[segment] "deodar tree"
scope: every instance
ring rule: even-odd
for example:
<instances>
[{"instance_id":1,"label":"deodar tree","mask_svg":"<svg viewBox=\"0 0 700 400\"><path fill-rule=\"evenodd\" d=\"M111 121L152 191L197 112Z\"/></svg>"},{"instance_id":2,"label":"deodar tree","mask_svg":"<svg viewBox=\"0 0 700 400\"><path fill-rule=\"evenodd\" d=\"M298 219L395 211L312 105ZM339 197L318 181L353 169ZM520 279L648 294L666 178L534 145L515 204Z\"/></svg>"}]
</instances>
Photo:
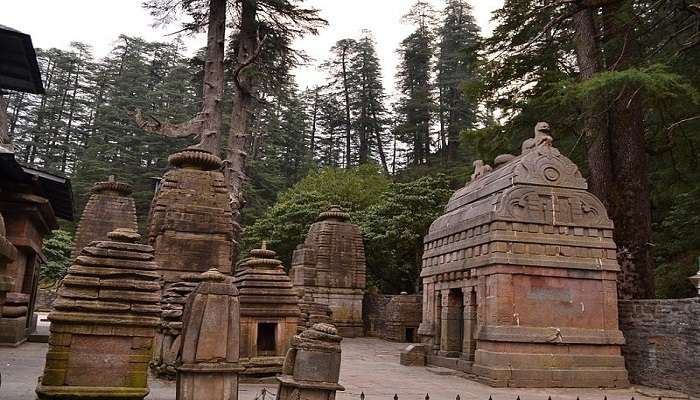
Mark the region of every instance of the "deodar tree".
<instances>
[{"instance_id":1,"label":"deodar tree","mask_svg":"<svg viewBox=\"0 0 700 400\"><path fill-rule=\"evenodd\" d=\"M507 0L496 14L497 26L490 41L491 83L497 104L515 125L531 124L538 119L555 118L560 125L578 131L573 146L584 144L591 190L604 202L615 225L615 240L618 246L618 260L622 269L618 287L621 298L654 298L654 273L651 196L647 153L670 154L674 164L675 146L650 148L648 140L662 134L672 141L673 134L697 120L698 94L691 81L698 79L686 73L691 50L698 47L698 14L688 2L678 0L668 1L591 0L555 1Z\"/></svg>"}]
</instances>

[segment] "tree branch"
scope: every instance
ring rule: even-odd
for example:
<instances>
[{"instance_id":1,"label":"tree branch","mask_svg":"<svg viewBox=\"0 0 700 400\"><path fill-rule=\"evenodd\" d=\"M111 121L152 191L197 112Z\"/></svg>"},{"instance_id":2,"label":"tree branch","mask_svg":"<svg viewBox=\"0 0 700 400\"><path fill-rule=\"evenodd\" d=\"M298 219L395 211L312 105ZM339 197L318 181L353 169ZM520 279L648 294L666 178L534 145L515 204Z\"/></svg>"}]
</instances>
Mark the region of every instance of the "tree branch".
<instances>
[{"instance_id":1,"label":"tree branch","mask_svg":"<svg viewBox=\"0 0 700 400\"><path fill-rule=\"evenodd\" d=\"M138 107L135 111L125 110L130 119L140 128L146 132L162 136L176 138L182 138L192 136L196 137L200 135L201 128L203 121L199 113L193 118L187 121L175 124L161 121L150 115L146 118Z\"/></svg>"}]
</instances>

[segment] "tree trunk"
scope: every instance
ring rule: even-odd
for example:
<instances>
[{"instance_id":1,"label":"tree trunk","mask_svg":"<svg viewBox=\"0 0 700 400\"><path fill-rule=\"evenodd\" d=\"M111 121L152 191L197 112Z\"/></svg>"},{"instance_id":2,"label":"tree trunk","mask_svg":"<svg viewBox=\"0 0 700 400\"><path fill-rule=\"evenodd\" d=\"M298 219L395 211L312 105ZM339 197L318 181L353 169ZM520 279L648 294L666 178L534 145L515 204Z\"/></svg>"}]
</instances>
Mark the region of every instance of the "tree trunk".
<instances>
[{"instance_id":1,"label":"tree trunk","mask_svg":"<svg viewBox=\"0 0 700 400\"><path fill-rule=\"evenodd\" d=\"M7 112L7 105L2 94L0 94L0 147L4 150L8 150L12 151L12 149L7 149L11 144L9 133L9 126Z\"/></svg>"},{"instance_id":2,"label":"tree trunk","mask_svg":"<svg viewBox=\"0 0 700 400\"><path fill-rule=\"evenodd\" d=\"M615 238L618 249L618 258L622 271L618 289L621 298L628 299L655 298L654 265L650 245L652 241L650 191L648 182L645 147L643 117L644 111L639 88L634 86L626 86L621 90L611 108L609 127L613 170L615 181L614 190L610 200L612 218L616 225ZM630 2L616 2L603 7L603 16L605 35L608 39L606 50L608 69L621 70L630 67L638 56L638 45L633 26L635 13Z\"/></svg>"},{"instance_id":3,"label":"tree trunk","mask_svg":"<svg viewBox=\"0 0 700 400\"><path fill-rule=\"evenodd\" d=\"M315 146L316 127L317 123L318 104L319 94L319 89L315 87L314 92L314 99L312 115L312 126L310 134L310 151L311 159L314 160Z\"/></svg>"},{"instance_id":4,"label":"tree trunk","mask_svg":"<svg viewBox=\"0 0 700 400\"><path fill-rule=\"evenodd\" d=\"M226 0L211 0L209 4L209 14L207 40L207 50L204 74L202 111L199 116L202 120L202 126L200 132L200 142L195 147L205 150L215 155L219 155L220 135L223 113L224 77L224 48L226 13Z\"/></svg>"},{"instance_id":5,"label":"tree trunk","mask_svg":"<svg viewBox=\"0 0 700 400\"><path fill-rule=\"evenodd\" d=\"M235 263L238 254L241 232L240 221L241 217L240 211L245 204L244 193L244 186L247 180L246 165L252 136L250 130L249 121L254 112L256 84L254 76L242 69L234 87L235 94L231 116L231 120L226 153L226 165L224 170L229 188L230 202L235 221L234 232L234 254L232 259ZM239 66L252 63L258 48L258 37L256 16L257 10L257 0L241 0L240 38L237 59Z\"/></svg>"},{"instance_id":6,"label":"tree trunk","mask_svg":"<svg viewBox=\"0 0 700 400\"><path fill-rule=\"evenodd\" d=\"M612 156L610 146L610 139L605 109L605 105L592 100L583 103L584 111L583 132L587 145L587 159L589 170L588 180L591 190L604 204L608 208L610 204L610 192L614 185L612 166ZM600 50L596 40L597 32L595 28L593 17L593 9L586 8L573 15L573 21L575 30L574 39L580 78L584 80L590 79L593 75L601 71Z\"/></svg>"},{"instance_id":7,"label":"tree trunk","mask_svg":"<svg viewBox=\"0 0 700 400\"><path fill-rule=\"evenodd\" d=\"M345 167L349 168L351 164L351 148L350 107L348 83L347 74L346 55L347 51L347 47L343 47L342 56L341 61L342 65L343 87L345 103L345 145L346 149L345 162Z\"/></svg>"}]
</instances>

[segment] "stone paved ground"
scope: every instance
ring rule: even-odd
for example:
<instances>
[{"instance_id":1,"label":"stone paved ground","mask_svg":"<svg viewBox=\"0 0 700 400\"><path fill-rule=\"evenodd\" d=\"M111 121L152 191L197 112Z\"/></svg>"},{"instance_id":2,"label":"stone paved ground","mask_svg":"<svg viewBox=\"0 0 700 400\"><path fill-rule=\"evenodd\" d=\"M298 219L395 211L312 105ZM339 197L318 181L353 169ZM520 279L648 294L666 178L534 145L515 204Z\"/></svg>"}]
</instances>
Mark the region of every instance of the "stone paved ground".
<instances>
[{"instance_id":1,"label":"stone paved ground","mask_svg":"<svg viewBox=\"0 0 700 400\"><path fill-rule=\"evenodd\" d=\"M401 400L423 400L427 392L432 400L454 400L459 393L461 400L488 400L490 395L495 400L515 400L518 395L521 400L547 400L548 395L554 400L601 400L606 396L610 400L630 400L633 396L638 400L653 400L632 389L618 390L576 389L502 389L492 388L460 377L439 368L407 367L398 364L398 353L406 345L369 338L343 340L343 357L341 371L341 383L346 387L346 391L337 395L338 400L359 400L360 393L364 392L367 400L391 400L396 392ZM0 372L2 376L0 400L32 400L37 378L42 371L47 344L27 343L17 348L0 348ZM174 383L151 379L151 393L147 400L175 400ZM276 391L275 384L245 384L240 387L240 400L253 400L263 387Z\"/></svg>"}]
</instances>

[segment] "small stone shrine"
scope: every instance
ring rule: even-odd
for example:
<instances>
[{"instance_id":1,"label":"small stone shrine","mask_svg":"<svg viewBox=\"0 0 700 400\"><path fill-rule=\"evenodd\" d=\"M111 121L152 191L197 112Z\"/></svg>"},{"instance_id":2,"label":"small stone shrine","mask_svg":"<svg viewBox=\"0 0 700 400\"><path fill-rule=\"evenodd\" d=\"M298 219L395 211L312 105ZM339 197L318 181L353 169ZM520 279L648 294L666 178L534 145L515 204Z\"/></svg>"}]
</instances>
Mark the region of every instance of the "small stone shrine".
<instances>
[{"instance_id":1,"label":"small stone shrine","mask_svg":"<svg viewBox=\"0 0 700 400\"><path fill-rule=\"evenodd\" d=\"M316 302L329 305L333 314L333 322L342 336L347 337L363 336L362 304L366 281L366 271L364 247L359 227L349 222L349 214L343 211L337 206L333 206L328 210L319 214L318 221L311 225L304 243L298 246L293 255L291 274L295 286L311 294Z\"/></svg>"},{"instance_id":2,"label":"small stone shrine","mask_svg":"<svg viewBox=\"0 0 700 400\"><path fill-rule=\"evenodd\" d=\"M106 240L108 233L118 228L138 229L134 199L130 195L132 191L131 186L127 183L115 181L113 176L110 176L107 181L95 183L91 190L91 194L86 204L76 230L72 258L77 257L83 248L93 241Z\"/></svg>"},{"instance_id":3,"label":"small stone shrine","mask_svg":"<svg viewBox=\"0 0 700 400\"><path fill-rule=\"evenodd\" d=\"M275 258L276 252L267 249L264 242L262 248L251 250L248 257L241 264L234 277L234 283L239 292L241 321L240 344L240 362L245 369L242 373L248 375L273 375L280 372L291 338L295 335L300 316L299 297L279 260Z\"/></svg>"},{"instance_id":4,"label":"small stone shrine","mask_svg":"<svg viewBox=\"0 0 700 400\"><path fill-rule=\"evenodd\" d=\"M156 375L162 378L172 379L176 377L177 366L179 365L181 345L181 334L183 326L182 316L184 311L184 307L188 297L197 287L200 280L201 274L188 274L183 277L183 281L168 284L162 292L161 304L162 310L160 326L156 333L152 360L151 365Z\"/></svg>"},{"instance_id":5,"label":"small stone shrine","mask_svg":"<svg viewBox=\"0 0 700 400\"><path fill-rule=\"evenodd\" d=\"M134 230L118 229L108 235L108 241L93 242L81 252L69 269L49 317L51 322L49 344L44 372L36 391L40 399L143 399L149 392L147 381L148 363L150 359L154 334L160 319L160 278L151 245L136 244L141 237Z\"/></svg>"},{"instance_id":6,"label":"small stone shrine","mask_svg":"<svg viewBox=\"0 0 700 400\"><path fill-rule=\"evenodd\" d=\"M613 238L613 225L600 201L586 190L587 184L575 164L553 147L548 125L540 122L535 129L535 138L526 140L519 156L499 155L494 168L479 162L470 182L451 197L443 215L433 222L425 239L421 277L423 281L423 315L419 333L430 346L427 362L471 372L490 385L521 387L628 387L628 378L620 348L624 341L618 322L616 279L619 270Z\"/></svg>"},{"instance_id":7,"label":"small stone shrine","mask_svg":"<svg viewBox=\"0 0 700 400\"><path fill-rule=\"evenodd\" d=\"M295 400L299 399L312 400L335 400L336 391L345 391L344 387L338 383L339 379L341 360L341 350L340 343L342 339L333 325L318 323L293 338L292 345L287 354L282 374L276 378L279 382L277 394L277 400Z\"/></svg>"},{"instance_id":8,"label":"small stone shrine","mask_svg":"<svg viewBox=\"0 0 700 400\"><path fill-rule=\"evenodd\" d=\"M201 275L201 282L194 293L189 297L183 318L182 349L182 363L178 368L176 400L238 400L238 373L242 368L238 365L240 320L238 290L232 285L230 276L221 273L213 268Z\"/></svg>"},{"instance_id":9,"label":"small stone shrine","mask_svg":"<svg viewBox=\"0 0 700 400\"><path fill-rule=\"evenodd\" d=\"M387 340L412 343L418 341L417 331L421 322L422 314L422 296L417 294L409 295L404 292L398 295L381 295L377 293L368 293L365 297L365 319L367 335L381 338Z\"/></svg>"},{"instance_id":10,"label":"small stone shrine","mask_svg":"<svg viewBox=\"0 0 700 400\"><path fill-rule=\"evenodd\" d=\"M222 171L222 160L210 153L200 150L188 149L173 154L169 158L169 163L174 168L164 175L152 202L148 230L148 241L155 249L155 256L166 284L181 281L184 274L205 272L209 267L213 267L226 274L231 273L231 260L234 243L233 238L234 223L229 202L229 196Z\"/></svg>"}]
</instances>

